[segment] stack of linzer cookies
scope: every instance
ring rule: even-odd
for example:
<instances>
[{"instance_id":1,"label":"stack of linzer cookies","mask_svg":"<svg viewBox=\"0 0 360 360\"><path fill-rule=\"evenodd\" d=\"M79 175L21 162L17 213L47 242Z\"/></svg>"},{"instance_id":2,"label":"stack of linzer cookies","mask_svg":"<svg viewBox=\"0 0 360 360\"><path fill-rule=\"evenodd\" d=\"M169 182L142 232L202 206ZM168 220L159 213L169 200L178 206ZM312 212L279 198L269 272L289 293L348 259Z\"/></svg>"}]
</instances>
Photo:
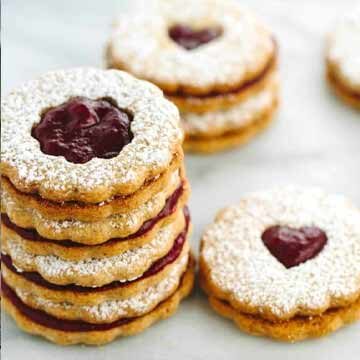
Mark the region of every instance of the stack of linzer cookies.
<instances>
[{"instance_id":1,"label":"stack of linzer cookies","mask_svg":"<svg viewBox=\"0 0 360 360\"><path fill-rule=\"evenodd\" d=\"M181 299L189 293L193 285L193 265L189 252L188 236L190 228L189 214L186 205L189 193L189 187L183 167L182 135L178 111L155 86L118 71L90 69L76 69L48 73L35 81L29 82L7 96L2 103L3 148L2 163L2 283L3 305L23 329L61 344L85 343L100 344L108 342L119 336L134 334L146 328L159 319L169 316L176 310Z\"/></svg>"},{"instance_id":2,"label":"stack of linzer cookies","mask_svg":"<svg viewBox=\"0 0 360 360\"><path fill-rule=\"evenodd\" d=\"M185 175L182 144L185 150L209 153L243 145L270 125L279 103L278 50L272 32L253 15L241 9L238 2L223 0L148 0L145 8L120 16L106 50L107 70L83 68L51 72L20 87L3 98L1 107L2 127L2 304L22 329L60 344L103 344L119 336L135 334L175 312L182 298L190 293L194 280L194 262L189 251L190 218L186 205L189 194L189 185ZM289 186L257 192L240 197L241 188L236 189L239 203L221 210L202 235L199 260L199 279L212 307L221 315L233 320L244 332L292 342L326 335L360 318L360 211L348 199L316 189ZM350 104L359 107L360 77L359 46L354 45L360 37L360 15L351 15L334 33L329 42L327 56L328 79L338 94ZM236 188L238 179L231 177L231 185Z\"/></svg>"}]
</instances>

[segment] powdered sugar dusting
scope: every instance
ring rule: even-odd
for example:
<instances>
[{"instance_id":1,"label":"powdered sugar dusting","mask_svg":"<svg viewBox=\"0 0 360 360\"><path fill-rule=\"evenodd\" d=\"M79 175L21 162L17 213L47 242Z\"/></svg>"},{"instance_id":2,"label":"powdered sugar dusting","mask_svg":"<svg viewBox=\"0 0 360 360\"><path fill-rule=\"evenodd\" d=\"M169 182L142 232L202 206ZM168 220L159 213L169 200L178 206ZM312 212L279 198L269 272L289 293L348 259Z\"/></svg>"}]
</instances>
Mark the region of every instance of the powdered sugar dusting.
<instances>
[{"instance_id":1,"label":"powdered sugar dusting","mask_svg":"<svg viewBox=\"0 0 360 360\"><path fill-rule=\"evenodd\" d=\"M242 10L236 1L222 0L151 0L146 2L146 12L135 11L130 14L122 14L116 23L110 42L110 56L117 62L124 65L127 70L139 77L147 79L159 84L165 83L181 86L193 86L199 88L207 88L215 84L220 85L238 84L244 81L249 73L257 72L265 66L274 51L274 45L269 32L258 21L254 16ZM211 26L221 26L224 34L215 40L192 51L187 51L171 40L168 35L168 28L175 23L185 24L199 28Z\"/></svg>"},{"instance_id":2,"label":"powdered sugar dusting","mask_svg":"<svg viewBox=\"0 0 360 360\"><path fill-rule=\"evenodd\" d=\"M136 232L144 222L156 216L164 206L167 198L180 186L181 180L177 169L171 176L167 188L160 192L143 204L127 213L116 214L101 220L93 222L88 222L76 220L52 220L44 217L40 212L35 209L27 209L23 208L5 191L3 192L1 202L3 210L5 211L13 222L23 227L34 227L40 235L52 239L63 240L68 239L85 243L100 243L112 238L120 236L124 237Z\"/></svg>"},{"instance_id":3,"label":"powdered sugar dusting","mask_svg":"<svg viewBox=\"0 0 360 360\"><path fill-rule=\"evenodd\" d=\"M83 286L101 286L116 280L123 282L133 280L141 276L157 258L168 250L177 234L175 232L175 225L171 223L160 230L150 242L140 247L126 251L119 255L103 258L91 258L78 261L74 261L66 260L54 255L36 255L26 252L21 243L15 239L9 239L6 251L11 257L17 267L24 271L35 271L41 274L44 278L53 283L66 284L74 283Z\"/></svg>"},{"instance_id":4,"label":"powdered sugar dusting","mask_svg":"<svg viewBox=\"0 0 360 360\"><path fill-rule=\"evenodd\" d=\"M118 300L109 300L93 306L81 306L65 302L58 303L44 298L33 296L29 293L24 292L20 290L16 291L20 298L24 301L31 298L35 305L50 313L56 313L57 308L77 315L76 317L88 319L98 322L111 322L116 320L121 317L134 316L139 316L149 312L158 304L167 298L170 294L174 292L178 286L180 279L188 260L188 253L186 252L173 267L166 278L162 280L158 283L135 295L129 298Z\"/></svg>"},{"instance_id":5,"label":"powdered sugar dusting","mask_svg":"<svg viewBox=\"0 0 360 360\"><path fill-rule=\"evenodd\" d=\"M350 14L345 17L339 24L333 33L330 38L330 43L328 51L328 57L330 61L336 64L345 82L354 90L360 92L360 15L360 2L359 6Z\"/></svg>"},{"instance_id":6,"label":"powdered sugar dusting","mask_svg":"<svg viewBox=\"0 0 360 360\"><path fill-rule=\"evenodd\" d=\"M270 310L276 317L284 317L302 308L315 310L329 306L329 301L357 295L360 291L360 211L341 195L328 195L320 189L305 189L292 187L265 192L255 193L243 198L238 205L227 208L219 214L214 224L210 225L204 233L202 256L211 271L211 279L220 289L238 302L262 309ZM329 240L323 250L314 258L288 270L273 257L262 242L261 234L272 225L282 225L297 228L305 226L315 226L325 231Z\"/></svg>"},{"instance_id":7,"label":"powdered sugar dusting","mask_svg":"<svg viewBox=\"0 0 360 360\"><path fill-rule=\"evenodd\" d=\"M255 95L225 110L212 111L201 114L191 113L182 113L181 115L186 133L193 136L202 135L220 135L227 131L238 130L252 123L262 114L271 108L276 100L277 94L273 86L267 86Z\"/></svg>"},{"instance_id":8,"label":"powdered sugar dusting","mask_svg":"<svg viewBox=\"0 0 360 360\"><path fill-rule=\"evenodd\" d=\"M17 185L13 170L25 190L37 190L51 199L57 191L61 193L61 200L77 200L92 195L91 202L100 202L129 187L140 187L149 174L155 175L162 172L171 161L175 147L181 143L183 134L180 127L178 110L164 98L161 91L153 85L116 70L104 70L89 68L72 69L50 72L33 81L27 83L2 98L1 106L2 124L2 150L1 154L4 171L8 171L12 181ZM38 141L31 136L31 128L39 122L43 111L61 104L76 96L83 96L91 99L112 98L120 108L129 110L134 116L131 126L134 138L116 157L109 159L95 158L84 164L69 163L65 158L48 155L41 152Z\"/></svg>"}]
</instances>

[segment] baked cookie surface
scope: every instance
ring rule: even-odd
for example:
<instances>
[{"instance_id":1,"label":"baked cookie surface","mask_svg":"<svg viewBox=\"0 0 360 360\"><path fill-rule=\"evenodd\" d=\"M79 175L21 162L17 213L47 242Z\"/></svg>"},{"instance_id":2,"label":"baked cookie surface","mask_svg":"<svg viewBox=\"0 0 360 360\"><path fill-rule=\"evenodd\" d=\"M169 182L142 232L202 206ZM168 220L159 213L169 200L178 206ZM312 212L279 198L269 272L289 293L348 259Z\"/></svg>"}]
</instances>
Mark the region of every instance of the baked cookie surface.
<instances>
[{"instance_id":1,"label":"baked cookie surface","mask_svg":"<svg viewBox=\"0 0 360 360\"><path fill-rule=\"evenodd\" d=\"M6 177L1 176L1 185L3 193L3 207L6 206L4 197L9 197L19 208L37 213L42 217L53 220L66 220L70 218L82 221L93 222L107 218L112 215L126 213L137 208L158 194L162 190L166 189L169 185L173 177L179 174L182 179L186 175L182 166L183 158L183 152L180 148L172 159L171 163L165 171L158 176L148 179L144 182L143 186L133 193L123 196L115 196L105 201L98 203L92 203L69 201L57 202L46 199L36 194L25 193L18 191Z\"/></svg>"},{"instance_id":2,"label":"baked cookie surface","mask_svg":"<svg viewBox=\"0 0 360 360\"><path fill-rule=\"evenodd\" d=\"M190 261L188 267L181 280L179 286L176 291L151 311L141 316L130 318L123 318L108 324L95 324L82 321L66 320L47 314L40 310L34 309L25 304L7 284L3 280L2 285L3 298L2 303L4 308L15 320L20 328L31 334L42 336L51 341L61 345L81 344L98 345L109 343L119 336L127 336L137 334L150 326L157 321L169 317L175 313L181 300L191 292L194 281L194 263Z\"/></svg>"},{"instance_id":3,"label":"baked cookie surface","mask_svg":"<svg viewBox=\"0 0 360 360\"><path fill-rule=\"evenodd\" d=\"M250 194L242 199L238 205L226 208L217 215L215 222L206 229L202 238L200 260L201 282L204 289L224 313L238 312L245 319L247 315L281 326L281 322L290 322L298 317L320 317L331 309L351 307L358 300L360 293L360 211L345 198L338 195L329 195L318 189L306 189L295 187L282 188ZM230 307L231 312L224 311ZM220 307L222 300L225 305Z\"/></svg>"},{"instance_id":4,"label":"baked cookie surface","mask_svg":"<svg viewBox=\"0 0 360 360\"><path fill-rule=\"evenodd\" d=\"M130 335L140 332L156 321L174 313L181 299L191 291L194 273L189 241L191 226L190 214L187 206L190 190L183 162L183 132L176 107L166 100L158 88L121 71L81 68L54 71L24 85L3 98L2 107L2 197L1 201L2 263L2 304L22 329L61 344L103 344L123 335Z\"/></svg>"},{"instance_id":5,"label":"baked cookie surface","mask_svg":"<svg viewBox=\"0 0 360 360\"><path fill-rule=\"evenodd\" d=\"M355 107L360 108L360 51L359 46L355 46L360 42L360 6L353 13L348 15L342 20L339 23L335 29L329 37L327 49L327 74L329 82L334 89L336 93L340 97L346 102Z\"/></svg>"},{"instance_id":6,"label":"baked cookie surface","mask_svg":"<svg viewBox=\"0 0 360 360\"><path fill-rule=\"evenodd\" d=\"M36 80L28 82L2 99L2 174L10 179L16 188L23 192L36 192L44 198L61 202L73 200L97 203L108 199L114 195L125 195L133 192L140 188L147 177L159 175L170 163L177 147L182 141L182 132L179 126L179 117L177 109L163 97L161 91L149 83L142 82L123 72L111 70L102 70L86 68L49 72ZM47 109L59 106L76 97L85 97L94 101L100 99L111 99L119 109L126 109L131 115L130 129L132 134L132 140L114 157L103 159L95 157L85 163L79 164L68 161L62 156L51 156L41 150L37 139L32 136L35 126L39 125L42 115Z\"/></svg>"},{"instance_id":7,"label":"baked cookie surface","mask_svg":"<svg viewBox=\"0 0 360 360\"><path fill-rule=\"evenodd\" d=\"M185 133L184 149L193 152L209 153L224 150L242 145L259 133L271 121L278 102L278 87L277 64L278 51L276 42L271 33L253 14L241 8L237 2L229 0L221 1L217 0L183 1L174 0L168 1L156 0L149 3L146 14L139 15L136 11L122 15L116 23L108 47L106 57L109 68L125 69L139 77L151 81L160 87L168 98L178 106L184 127Z\"/></svg>"},{"instance_id":8,"label":"baked cookie surface","mask_svg":"<svg viewBox=\"0 0 360 360\"><path fill-rule=\"evenodd\" d=\"M114 26L114 31L109 43L107 58L111 67L125 69L136 76L150 81L156 84L168 94L177 94L198 95L216 92L222 93L239 87L252 80L264 70L275 51L274 44L268 31L255 17L239 8L236 3L230 1L208 0L202 0L197 2L176 0L168 1L149 1L146 14L139 14L132 16L125 15L119 17ZM171 28L177 24L192 26L194 32L206 29L219 29L219 35L208 42L203 43L190 51L182 46L171 37Z\"/></svg>"}]
</instances>

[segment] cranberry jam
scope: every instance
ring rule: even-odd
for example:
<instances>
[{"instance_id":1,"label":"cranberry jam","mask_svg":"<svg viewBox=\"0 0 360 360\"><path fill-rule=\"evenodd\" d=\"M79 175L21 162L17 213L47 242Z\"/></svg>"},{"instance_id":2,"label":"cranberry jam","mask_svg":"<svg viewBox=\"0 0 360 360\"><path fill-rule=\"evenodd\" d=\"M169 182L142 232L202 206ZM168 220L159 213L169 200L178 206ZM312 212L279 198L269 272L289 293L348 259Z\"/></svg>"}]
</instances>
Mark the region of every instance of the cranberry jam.
<instances>
[{"instance_id":1,"label":"cranberry jam","mask_svg":"<svg viewBox=\"0 0 360 360\"><path fill-rule=\"evenodd\" d=\"M296 266L313 258L319 254L327 242L327 236L322 230L316 227L303 227L299 229L296 229L285 226L274 226L269 228L263 233L262 238L265 245L273 256L287 268L290 268Z\"/></svg>"},{"instance_id":2,"label":"cranberry jam","mask_svg":"<svg viewBox=\"0 0 360 360\"><path fill-rule=\"evenodd\" d=\"M221 28L216 27L212 27L206 28L199 30L195 30L190 27L186 25L176 24L169 28L168 32L171 39L181 46L187 50L192 50L213 40L219 37L222 33Z\"/></svg>"},{"instance_id":3,"label":"cranberry jam","mask_svg":"<svg viewBox=\"0 0 360 360\"><path fill-rule=\"evenodd\" d=\"M32 136L40 142L41 151L47 154L57 156L64 156L67 161L74 163L86 163L95 157L108 159L118 155L122 148L132 140L133 136L130 130L131 117L129 114L113 105L110 101L104 99L100 100L92 100L82 97L76 97L61 105L46 111L43 115L40 123L33 128L32 132Z\"/></svg>"}]
</instances>

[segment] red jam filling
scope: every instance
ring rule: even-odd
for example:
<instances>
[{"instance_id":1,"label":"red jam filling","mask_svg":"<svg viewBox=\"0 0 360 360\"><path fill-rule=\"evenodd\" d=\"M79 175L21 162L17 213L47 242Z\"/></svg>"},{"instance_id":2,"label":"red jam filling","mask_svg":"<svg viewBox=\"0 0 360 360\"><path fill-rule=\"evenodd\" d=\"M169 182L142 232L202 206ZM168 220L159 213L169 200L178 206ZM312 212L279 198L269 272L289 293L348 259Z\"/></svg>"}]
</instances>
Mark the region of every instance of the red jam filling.
<instances>
[{"instance_id":1,"label":"red jam filling","mask_svg":"<svg viewBox=\"0 0 360 360\"><path fill-rule=\"evenodd\" d=\"M168 33L170 38L178 44L187 50L192 50L200 46L210 42L215 39L221 36L222 32L221 28L217 27L211 27L198 30L193 29L186 25L176 24L169 28Z\"/></svg>"},{"instance_id":2,"label":"red jam filling","mask_svg":"<svg viewBox=\"0 0 360 360\"><path fill-rule=\"evenodd\" d=\"M32 308L25 304L17 295L6 283L1 277L1 287L2 293L21 313L32 321L43 326L54 329L67 332L105 331L128 323L135 320L137 318L125 318L119 319L111 323L95 324L79 320L73 320L59 319L40 310ZM177 238L172 248L166 256L155 262L143 276L135 281L151 276L158 272L168 264L176 260L180 253L186 238L189 222L189 213L187 208L184 212L187 222L186 228ZM50 288L48 284L57 289L76 291L68 286L62 286L50 284L36 273L31 273L23 272L21 275L39 285ZM2 260L10 270L17 272L13 265L9 256L2 254ZM109 288L121 286L125 286L131 282L124 283L114 282L99 289ZM37 281L28 277L28 274L34 274ZM99 288L82 288L90 291L95 291ZM72 287L81 288L80 286L70 285Z\"/></svg>"},{"instance_id":3,"label":"red jam filling","mask_svg":"<svg viewBox=\"0 0 360 360\"><path fill-rule=\"evenodd\" d=\"M101 245L109 245L117 242L130 240L138 237L142 236L152 229L156 224L164 218L173 214L176 210L178 201L182 194L184 190L182 184L166 201L165 205L158 215L151 219L143 223L139 230L135 233L123 238L114 238L109 240ZM8 228L12 230L24 239L34 241L38 241L50 243L70 248L71 247L88 247L88 245L77 243L71 240L52 240L41 236L35 229L29 228L23 228L18 226L11 221L5 213L1 215L1 220L4 225Z\"/></svg>"},{"instance_id":4,"label":"red jam filling","mask_svg":"<svg viewBox=\"0 0 360 360\"><path fill-rule=\"evenodd\" d=\"M143 280L145 278L155 275L167 266L174 262L179 256L181 252L187 236L190 219L188 208L184 207L184 214L186 221L185 229L181 232L175 240L173 245L169 252L163 257L154 262L146 272L139 278L131 281L123 282L116 281L100 287L84 287L73 284L65 285L61 285L53 284L44 279L41 275L36 272L19 272L14 266L12 262L11 257L5 254L1 254L1 261L5 264L8 269L29 281L47 289L58 291L68 291L82 293L93 293L106 291L128 286L132 283Z\"/></svg>"},{"instance_id":5,"label":"red jam filling","mask_svg":"<svg viewBox=\"0 0 360 360\"><path fill-rule=\"evenodd\" d=\"M307 261L317 256L324 247L327 242L327 235L320 229L316 227L303 227L299 229L296 229L285 226L274 226L267 229L262 235L263 242L272 255L287 268L291 268Z\"/></svg>"},{"instance_id":6,"label":"red jam filling","mask_svg":"<svg viewBox=\"0 0 360 360\"><path fill-rule=\"evenodd\" d=\"M111 323L97 324L89 323L79 320L74 320L60 319L46 313L46 312L36 309L30 307L24 303L22 301L17 295L6 283L2 277L1 282L1 287L2 293L21 313L32 321L45 327L67 332L77 332L100 331L104 331L129 323L137 318L123 318Z\"/></svg>"},{"instance_id":7,"label":"red jam filling","mask_svg":"<svg viewBox=\"0 0 360 360\"><path fill-rule=\"evenodd\" d=\"M130 129L131 117L128 113L115 106L109 101L105 99L99 100L93 100L82 97L76 97L61 105L46 111L43 115L40 122L32 130L32 136L40 142L41 151L46 154L57 156L63 156L68 161L74 163L86 163L95 157L108 159L117 156L125 145L129 144L133 137Z\"/></svg>"},{"instance_id":8,"label":"red jam filling","mask_svg":"<svg viewBox=\"0 0 360 360\"><path fill-rule=\"evenodd\" d=\"M179 97L187 99L209 99L213 98L222 97L226 95L236 94L245 91L253 86L257 85L260 81L264 79L267 74L276 66L278 46L275 40L273 40L275 49L274 55L271 57L261 72L260 72L253 78L246 81L240 85L225 91L214 90L210 92L204 94L190 95L184 90L180 88L174 92L167 92L166 95Z\"/></svg>"}]
</instances>

